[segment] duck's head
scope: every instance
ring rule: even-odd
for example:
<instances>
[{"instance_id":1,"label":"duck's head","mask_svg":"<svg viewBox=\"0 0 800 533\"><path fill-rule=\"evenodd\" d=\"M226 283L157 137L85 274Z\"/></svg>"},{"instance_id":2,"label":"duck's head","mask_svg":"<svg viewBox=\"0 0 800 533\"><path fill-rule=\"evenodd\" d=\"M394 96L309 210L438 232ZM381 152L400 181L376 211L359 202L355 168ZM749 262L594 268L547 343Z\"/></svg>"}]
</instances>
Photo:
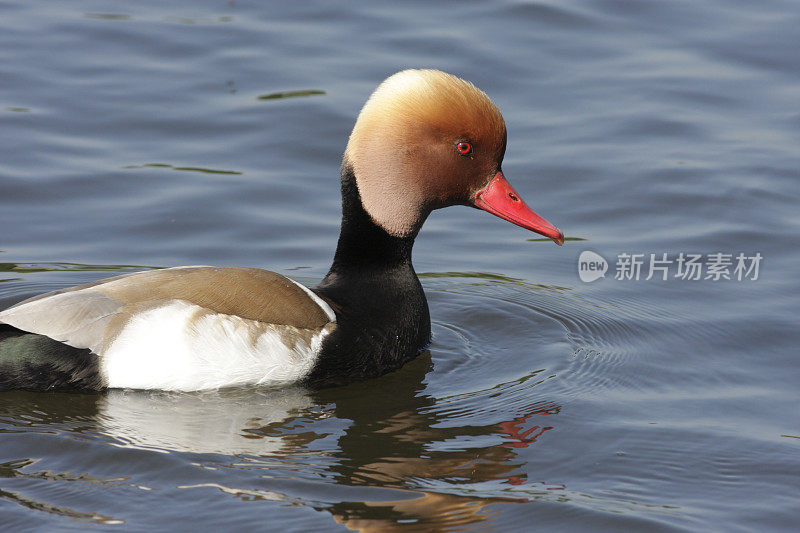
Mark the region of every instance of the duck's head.
<instances>
[{"instance_id":1,"label":"duck's head","mask_svg":"<svg viewBox=\"0 0 800 533\"><path fill-rule=\"evenodd\" d=\"M529 208L504 177L501 167L506 145L506 129L502 115L484 92L458 77L436 70L405 70L391 76L378 87L361 110L347 145L343 165L352 169L363 206L373 221L393 236L403 237L416 234L432 209L458 204L476 207L552 239L560 246L564 240L562 232Z\"/></svg>"}]
</instances>

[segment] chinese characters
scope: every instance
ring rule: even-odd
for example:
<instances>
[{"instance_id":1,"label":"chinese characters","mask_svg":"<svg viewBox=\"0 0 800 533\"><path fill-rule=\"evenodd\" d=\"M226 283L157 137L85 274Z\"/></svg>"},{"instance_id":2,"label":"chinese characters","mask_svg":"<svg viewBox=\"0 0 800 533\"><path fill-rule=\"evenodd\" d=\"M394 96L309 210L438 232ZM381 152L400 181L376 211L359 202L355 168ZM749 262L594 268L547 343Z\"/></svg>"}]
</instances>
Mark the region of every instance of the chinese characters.
<instances>
[{"instance_id":1,"label":"chinese characters","mask_svg":"<svg viewBox=\"0 0 800 533\"><path fill-rule=\"evenodd\" d=\"M754 281L758 279L760 265L763 258L759 251L752 256L744 253L733 254L720 252L705 254L707 255L681 252L676 257L670 258L667 253L656 254L632 253L621 253L617 256L615 280L649 280L654 278L664 280L671 277L684 280L708 280L712 281L729 280L741 281L746 280Z\"/></svg>"}]
</instances>

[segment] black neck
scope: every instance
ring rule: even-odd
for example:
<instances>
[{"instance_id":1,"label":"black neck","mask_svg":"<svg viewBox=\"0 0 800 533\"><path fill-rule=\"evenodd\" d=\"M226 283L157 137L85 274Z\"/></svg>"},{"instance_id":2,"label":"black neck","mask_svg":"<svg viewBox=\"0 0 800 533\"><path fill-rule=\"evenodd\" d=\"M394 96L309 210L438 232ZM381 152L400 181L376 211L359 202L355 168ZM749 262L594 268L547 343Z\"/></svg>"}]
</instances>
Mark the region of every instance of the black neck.
<instances>
[{"instance_id":1,"label":"black neck","mask_svg":"<svg viewBox=\"0 0 800 533\"><path fill-rule=\"evenodd\" d=\"M419 353L430 342L430 322L428 308L424 293L411 263L412 250L415 236L393 237L373 221L363 207L352 169L345 165L342 170L343 217L341 231L333 263L326 277L313 290L328 301L337 313L337 327L324 341L317 362L307 381L331 384L341 383L381 375L396 369Z\"/></svg>"},{"instance_id":2,"label":"black neck","mask_svg":"<svg viewBox=\"0 0 800 533\"><path fill-rule=\"evenodd\" d=\"M366 212L363 206L352 167L345 164L342 168L341 184L343 208L341 230L335 255L331 268L322 285L330 278L350 274L361 275L366 271L394 270L398 268L411 268L411 258L415 235L404 237L393 237L376 224Z\"/></svg>"}]
</instances>

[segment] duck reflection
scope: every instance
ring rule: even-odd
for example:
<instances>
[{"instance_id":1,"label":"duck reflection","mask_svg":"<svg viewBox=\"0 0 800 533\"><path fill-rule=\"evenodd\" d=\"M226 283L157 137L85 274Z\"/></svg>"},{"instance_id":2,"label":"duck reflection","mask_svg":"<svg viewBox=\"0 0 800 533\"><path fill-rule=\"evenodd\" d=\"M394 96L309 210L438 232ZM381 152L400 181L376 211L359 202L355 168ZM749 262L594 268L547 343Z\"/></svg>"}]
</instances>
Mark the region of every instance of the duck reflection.
<instances>
[{"instance_id":1,"label":"duck reflection","mask_svg":"<svg viewBox=\"0 0 800 533\"><path fill-rule=\"evenodd\" d=\"M101 432L115 439L115 445L166 451L232 455L274 455L314 439L314 434L301 435L285 432L274 434L270 431L273 427L288 423L314 406L311 397L300 387L270 390L236 390L200 393L173 393L112 390L101 398L98 417Z\"/></svg>"},{"instance_id":2,"label":"duck reflection","mask_svg":"<svg viewBox=\"0 0 800 533\"><path fill-rule=\"evenodd\" d=\"M512 419L486 425L473 425L443 411L436 399L426 394L425 376L432 368L430 353L425 353L399 371L380 378L333 389L310 391L297 387L271 390L253 389L184 394L117 390L101 395L38 394L19 392L0 396L5 415L30 413L33 407L44 417L36 422L48 424L68 420L74 431L100 432L113 446L197 454L215 454L204 460L210 464L219 461L219 454L234 458L231 466L246 463L248 469L261 466L269 472L290 464L295 469L308 458L313 471L322 471L327 481L350 487L379 487L394 495L385 501L363 501L363 491L327 492L354 499L311 503L279 486L264 489L226 487L215 483L186 486L180 488L214 488L247 500L281 500L316 507L350 529L364 531L420 527L433 532L459 525L491 522L494 512L486 506L498 503L522 503L532 493L508 490L527 483L543 490L560 489L527 482L525 461L519 457L519 449L531 446L552 427L550 423L561 407L547 402L533 402Z\"/></svg>"},{"instance_id":3,"label":"duck reflection","mask_svg":"<svg viewBox=\"0 0 800 533\"><path fill-rule=\"evenodd\" d=\"M429 354L425 354L401 370L377 380L355 384L342 389L332 389L315 392L315 399L320 402L335 403L335 417L350 419L352 423L338 441L338 461L331 466L340 483L400 489L409 492L408 498L378 502L339 502L328 509L338 522L358 531L408 529L409 524L416 524L430 532L455 526L490 521L494 515L485 508L494 503L523 503L528 499L490 495L503 493L503 484L518 485L526 483L525 463L518 458L516 450L530 445L553 426L531 423L533 419L558 414L560 406L544 402L533 403L518 418L491 425L455 425L436 410L435 399L426 395L423 379L432 366ZM471 492L478 493L483 496L464 495ZM503 441L496 443L498 435Z\"/></svg>"}]
</instances>

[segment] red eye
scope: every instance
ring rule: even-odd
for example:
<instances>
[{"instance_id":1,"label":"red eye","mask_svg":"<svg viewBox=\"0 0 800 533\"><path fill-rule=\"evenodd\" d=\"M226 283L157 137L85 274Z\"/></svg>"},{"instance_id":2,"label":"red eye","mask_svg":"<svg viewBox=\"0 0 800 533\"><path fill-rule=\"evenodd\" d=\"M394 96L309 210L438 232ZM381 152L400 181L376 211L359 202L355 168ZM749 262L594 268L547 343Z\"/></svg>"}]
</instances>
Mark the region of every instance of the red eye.
<instances>
[{"instance_id":1,"label":"red eye","mask_svg":"<svg viewBox=\"0 0 800 533\"><path fill-rule=\"evenodd\" d=\"M472 151L472 147L471 143L464 141L462 141L457 143L456 148L459 153L463 155L467 155L471 153Z\"/></svg>"}]
</instances>

